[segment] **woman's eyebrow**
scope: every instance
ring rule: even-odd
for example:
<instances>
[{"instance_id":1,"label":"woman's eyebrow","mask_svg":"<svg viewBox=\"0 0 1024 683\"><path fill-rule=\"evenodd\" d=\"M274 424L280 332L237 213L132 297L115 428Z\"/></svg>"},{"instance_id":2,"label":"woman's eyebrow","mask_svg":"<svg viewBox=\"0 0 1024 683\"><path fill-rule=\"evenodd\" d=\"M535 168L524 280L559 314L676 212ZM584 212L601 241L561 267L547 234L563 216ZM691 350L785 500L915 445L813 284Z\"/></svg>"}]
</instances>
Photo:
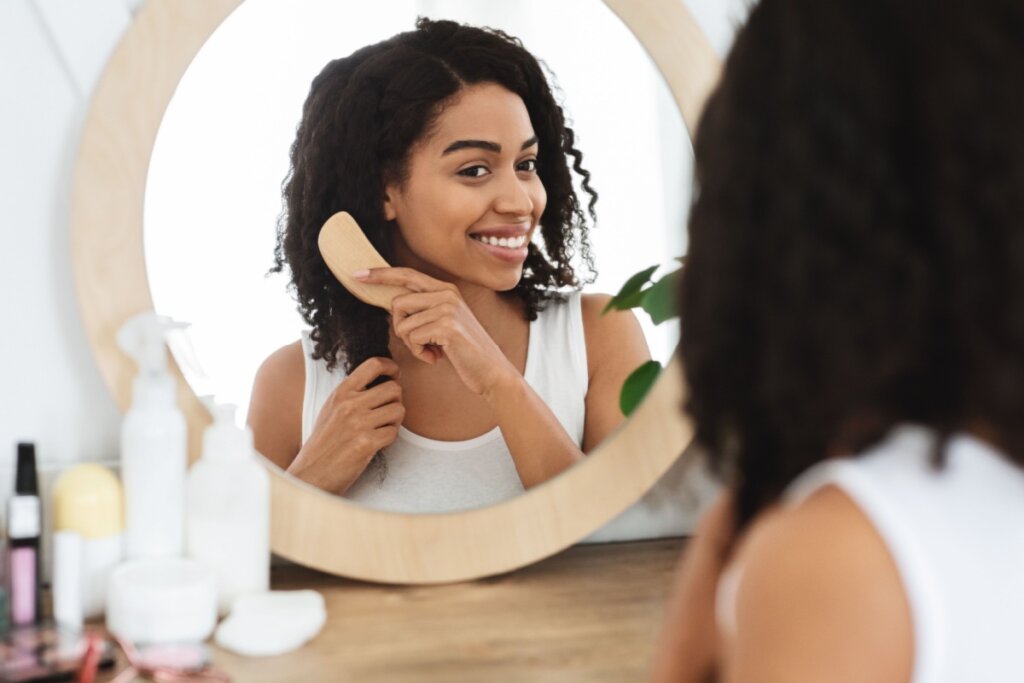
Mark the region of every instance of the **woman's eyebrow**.
<instances>
[{"instance_id":1,"label":"woman's eyebrow","mask_svg":"<svg viewBox=\"0 0 1024 683\"><path fill-rule=\"evenodd\" d=\"M502 148L500 144L490 141L467 139L469 140L459 140L452 143L442 152L442 156L446 155L461 149L472 148L481 149L495 153L500 153ZM537 136L533 136L524 142L520 149L524 150L538 142Z\"/></svg>"}]
</instances>

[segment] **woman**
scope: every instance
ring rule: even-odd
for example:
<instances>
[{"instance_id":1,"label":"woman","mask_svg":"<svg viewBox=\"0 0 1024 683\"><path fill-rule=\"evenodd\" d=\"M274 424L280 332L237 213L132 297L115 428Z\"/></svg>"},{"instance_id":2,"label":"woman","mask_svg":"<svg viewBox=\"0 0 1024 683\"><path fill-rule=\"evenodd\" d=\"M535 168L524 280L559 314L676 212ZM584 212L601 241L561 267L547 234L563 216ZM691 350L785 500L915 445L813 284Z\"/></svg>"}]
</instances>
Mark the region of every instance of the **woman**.
<instances>
[{"instance_id":1,"label":"woman","mask_svg":"<svg viewBox=\"0 0 1024 683\"><path fill-rule=\"evenodd\" d=\"M501 32L421 19L414 29L330 63L313 82L291 154L291 170L283 191L286 205L277 248L278 269L288 266L301 312L313 330L269 357L257 373L249 416L258 450L290 473L314 485L371 506L403 511L438 512L493 504L549 479L578 461L622 421L617 398L627 374L650 356L639 325L632 313L601 315L608 297L578 293L581 282L570 261L577 250L590 265L586 220L573 187L569 160L595 204L581 156L538 63L517 40ZM365 281L410 289L387 313L359 302L334 279L316 249L316 235L328 216L348 210L392 267L366 272Z\"/></svg>"},{"instance_id":2,"label":"woman","mask_svg":"<svg viewBox=\"0 0 1024 683\"><path fill-rule=\"evenodd\" d=\"M681 292L682 356L696 433L730 490L711 511L686 549L654 668L658 681L1024 681L1020 641L1024 625L1024 181L1024 5L1016 1L918 3L877 0L762 0L738 35L720 82L702 118L696 143L698 197L692 210L688 261Z\"/></svg>"}]
</instances>

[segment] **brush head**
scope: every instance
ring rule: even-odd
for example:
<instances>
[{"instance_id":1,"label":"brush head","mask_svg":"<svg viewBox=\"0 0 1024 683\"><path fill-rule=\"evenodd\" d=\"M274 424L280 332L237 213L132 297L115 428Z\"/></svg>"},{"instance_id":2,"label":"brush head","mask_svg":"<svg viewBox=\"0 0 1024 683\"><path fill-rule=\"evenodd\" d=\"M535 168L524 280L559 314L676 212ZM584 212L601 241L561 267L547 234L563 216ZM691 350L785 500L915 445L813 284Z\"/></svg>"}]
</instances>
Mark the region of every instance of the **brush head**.
<instances>
[{"instance_id":1,"label":"brush head","mask_svg":"<svg viewBox=\"0 0 1024 683\"><path fill-rule=\"evenodd\" d=\"M352 216L346 212L339 212L330 217L321 229L318 239L318 244L321 254L330 270L342 285L361 301L390 311L393 299L397 296L411 293L406 288L394 286L364 283L352 277L352 273L359 270L386 267L390 266L369 241Z\"/></svg>"}]
</instances>

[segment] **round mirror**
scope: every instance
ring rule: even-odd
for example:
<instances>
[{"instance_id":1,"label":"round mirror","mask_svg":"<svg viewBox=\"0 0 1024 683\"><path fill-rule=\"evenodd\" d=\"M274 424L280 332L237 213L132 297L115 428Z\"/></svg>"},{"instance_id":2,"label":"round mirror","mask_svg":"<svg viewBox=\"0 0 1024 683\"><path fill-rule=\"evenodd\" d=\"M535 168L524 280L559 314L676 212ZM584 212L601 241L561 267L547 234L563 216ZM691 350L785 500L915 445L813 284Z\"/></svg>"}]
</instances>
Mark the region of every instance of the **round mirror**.
<instances>
[{"instance_id":1,"label":"round mirror","mask_svg":"<svg viewBox=\"0 0 1024 683\"><path fill-rule=\"evenodd\" d=\"M520 3L535 14L514 12L519 3L503 3L499 14L481 15L491 3L463 3L474 12L435 11L439 3L388 4L389 12L350 36L343 29L369 10L362 6L324 31L338 42L302 58L285 50L249 76L239 67L204 83L202 64L227 49L235 65L246 63L244 48L228 40L246 17L274 4L251 0L229 17L239 0L201 3L184 10L171 0L152 0L142 10L112 60L95 95L83 139L75 182L73 237L78 288L86 328L105 377L122 407L127 404L132 367L112 344L114 330L133 313L151 308L194 322L193 344L201 369L183 389L195 457L197 437L207 419L194 398L197 390L244 404L251 374L268 349L295 337L298 328L281 279L267 278L281 180L287 169L286 149L309 78L330 58L410 27L413 15L424 14L498 26L518 36L553 72L600 196L593 240L600 290L615 291L629 273L649 265L668 264L680 252L689 146L659 77L628 32L597 2L565 3L565 11L584 11L602 36L575 50L589 61L561 52L539 24L572 25L571 14L552 20L552 8ZM399 515L353 506L273 470L273 550L300 563L359 578L398 582L449 581L505 571L543 557L585 536L636 500L683 451L691 431L677 413L681 395L678 368L670 367L632 418L588 458L559 477L501 504L455 514ZM691 129L717 74L718 60L686 9L674 0L658 0L642 10L619 0L606 2L642 41L662 71ZM260 327L280 336L252 342L254 360L220 367L205 339L227 333L237 334L226 346L235 350L248 346ZM297 27L302 11L276 21L274 35L296 36L247 49L272 52L272 43L303 43L315 30ZM180 162L165 162L179 124L192 151L183 173ZM613 180L617 168L638 161L637 149L654 147L656 156L643 169L627 168L625 180ZM643 106L601 120L612 99L643 101ZM650 336L650 346L664 359L674 343L671 331ZM261 115L260 91L287 100L276 114ZM230 140L241 119L259 120L267 129ZM242 166L269 169L226 189ZM626 62L638 72L594 69L608 53L608 64ZM154 257L172 242L185 248L159 264ZM213 315L186 308L203 298L215 301ZM219 116L235 96L247 104L234 115ZM192 184L188 176L212 166L212 178ZM155 148L158 126L176 86L181 94L169 108ZM182 73L211 34L212 38L183 81ZM225 262L244 262L237 276L224 273ZM215 206L196 207L211 186ZM217 246L212 237L226 230L230 247ZM648 237L637 237L640 225L658 223ZM647 253L632 245L648 240L656 246Z\"/></svg>"},{"instance_id":2,"label":"round mirror","mask_svg":"<svg viewBox=\"0 0 1024 683\"><path fill-rule=\"evenodd\" d=\"M638 41L604 4L588 0L469 3L460 0L406 1L353 6L333 0L247 0L208 39L183 76L162 120L149 167L144 218L146 266L156 312L190 323L186 343L172 343L172 351L194 391L238 406L237 420L244 422L256 369L274 351L296 340L307 326L300 317L285 274L266 276L273 260L277 220L282 211L281 188L310 82L329 61L412 28L418 15L498 28L517 38L546 65L599 199L590 238L596 277L583 291L615 293L632 274L655 264L672 270L682 252L692 154L682 118L663 78ZM455 442L428 437L401 426L397 438L344 494L365 504L398 511L452 511L504 500L523 491L511 457L500 451L494 428ZM666 364L678 339L673 320L657 327L642 310L639 319L654 359ZM524 374L532 383L544 375L538 358L527 356ZM445 484L425 488L415 485L436 475ZM577 391L567 373L557 391ZM573 266L584 276L587 266L577 253ZM532 330L531 353L545 347ZM566 25L587 26L587 31L566 33ZM432 457L430 472L413 464ZM577 181L577 193L584 204L589 198Z\"/></svg>"}]
</instances>

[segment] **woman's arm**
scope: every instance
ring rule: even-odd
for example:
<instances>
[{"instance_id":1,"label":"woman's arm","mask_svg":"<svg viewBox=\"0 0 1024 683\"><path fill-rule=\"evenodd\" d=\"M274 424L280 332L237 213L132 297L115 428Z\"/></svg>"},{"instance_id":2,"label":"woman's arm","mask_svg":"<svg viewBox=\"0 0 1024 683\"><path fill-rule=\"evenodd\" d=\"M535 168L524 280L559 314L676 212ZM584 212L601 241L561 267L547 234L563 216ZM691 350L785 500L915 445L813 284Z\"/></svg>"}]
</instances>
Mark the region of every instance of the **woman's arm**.
<instances>
[{"instance_id":1,"label":"woman's arm","mask_svg":"<svg viewBox=\"0 0 1024 683\"><path fill-rule=\"evenodd\" d=\"M672 585L652 668L652 682L657 683L713 683L718 680L717 671L720 649L715 618L715 608L717 587L733 545L735 533L731 494L723 493L702 516L692 537L687 542Z\"/></svg>"},{"instance_id":2,"label":"woman's arm","mask_svg":"<svg viewBox=\"0 0 1024 683\"><path fill-rule=\"evenodd\" d=\"M620 394L625 381L633 371L651 358L647 342L636 316L631 310L624 311L614 310L603 313L605 307L612 297L604 294L582 296L582 311L588 360L589 386L586 398L586 414L583 443L583 451L588 453L595 448L617 427L625 420L620 407Z\"/></svg>"},{"instance_id":3,"label":"woman's arm","mask_svg":"<svg viewBox=\"0 0 1024 683\"><path fill-rule=\"evenodd\" d=\"M582 449L578 447L549 408L518 372L508 373L502 386L486 397L497 415L502 432L524 484L528 487L547 480L576 463L597 446L625 419L621 411L619 398L623 384L628 375L650 357L645 337L635 316L631 311L611 311L601 314L611 297L607 295L583 295L581 303L588 362L589 383L585 403L585 419ZM527 430L521 425L531 425Z\"/></svg>"},{"instance_id":4,"label":"woman's arm","mask_svg":"<svg viewBox=\"0 0 1024 683\"><path fill-rule=\"evenodd\" d=\"M247 417L247 423L253 431L255 450L286 471L301 448L301 425L305 378L303 351L300 340L276 350L259 367L254 380Z\"/></svg>"}]
</instances>

